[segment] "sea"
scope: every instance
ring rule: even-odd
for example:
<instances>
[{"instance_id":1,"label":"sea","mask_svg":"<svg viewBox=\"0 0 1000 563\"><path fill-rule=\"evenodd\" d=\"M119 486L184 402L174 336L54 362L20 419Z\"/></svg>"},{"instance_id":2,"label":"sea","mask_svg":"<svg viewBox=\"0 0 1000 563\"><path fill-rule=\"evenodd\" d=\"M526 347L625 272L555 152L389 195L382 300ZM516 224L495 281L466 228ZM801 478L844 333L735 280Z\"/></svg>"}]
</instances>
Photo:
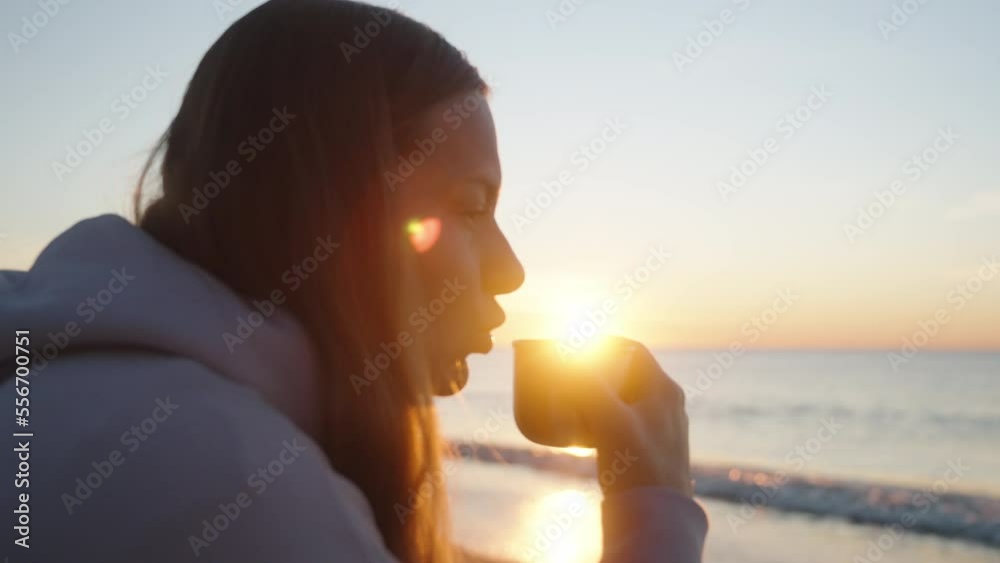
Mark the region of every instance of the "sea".
<instances>
[{"instance_id":1,"label":"sea","mask_svg":"<svg viewBox=\"0 0 1000 563\"><path fill-rule=\"evenodd\" d=\"M896 562L1000 563L1000 352L921 352L901 363L885 351L749 351L738 357L715 351L653 351L660 364L686 390L695 496L709 514L710 528L705 551L705 562L827 563ZM471 550L505 561L580 562L601 560L600 496L591 449L553 449L528 442L519 432L512 414L512 350L502 347L488 355L470 357L471 381L459 395L437 400L443 430L459 456L447 472L456 540Z\"/></svg>"}]
</instances>

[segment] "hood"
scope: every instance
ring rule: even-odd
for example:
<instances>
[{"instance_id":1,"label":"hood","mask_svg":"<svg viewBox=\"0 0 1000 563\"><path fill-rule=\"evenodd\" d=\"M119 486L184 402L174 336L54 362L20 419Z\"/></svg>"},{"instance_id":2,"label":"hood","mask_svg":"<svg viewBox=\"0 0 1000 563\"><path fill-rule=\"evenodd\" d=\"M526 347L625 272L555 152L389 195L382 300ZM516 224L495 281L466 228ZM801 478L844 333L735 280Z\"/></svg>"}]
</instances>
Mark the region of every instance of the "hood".
<instances>
[{"instance_id":1,"label":"hood","mask_svg":"<svg viewBox=\"0 0 1000 563\"><path fill-rule=\"evenodd\" d=\"M308 398L315 397L318 379L317 358L303 327L280 306L256 328L250 327L259 314L219 280L184 259L120 216L105 215L79 222L48 244L28 271L0 271L0 334L9 339L18 330L30 330L36 374L68 351L114 347L136 347L189 358L234 381L256 389L265 400L310 434L317 427L318 417ZM13 360L14 346L0 347L0 366Z\"/></svg>"}]
</instances>

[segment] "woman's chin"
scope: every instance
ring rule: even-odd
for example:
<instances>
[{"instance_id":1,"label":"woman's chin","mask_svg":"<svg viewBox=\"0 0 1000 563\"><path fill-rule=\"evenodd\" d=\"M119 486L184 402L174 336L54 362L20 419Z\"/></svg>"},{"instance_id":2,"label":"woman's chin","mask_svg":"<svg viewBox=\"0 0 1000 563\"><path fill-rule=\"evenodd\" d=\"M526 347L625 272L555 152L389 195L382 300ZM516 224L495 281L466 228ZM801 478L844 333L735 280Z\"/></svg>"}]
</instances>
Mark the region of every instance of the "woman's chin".
<instances>
[{"instance_id":1,"label":"woman's chin","mask_svg":"<svg viewBox=\"0 0 1000 563\"><path fill-rule=\"evenodd\" d=\"M435 395L440 396L448 396L456 394L464 388L468 380L469 374L468 364L463 356L462 358L444 362L435 369L432 375L432 382Z\"/></svg>"}]
</instances>

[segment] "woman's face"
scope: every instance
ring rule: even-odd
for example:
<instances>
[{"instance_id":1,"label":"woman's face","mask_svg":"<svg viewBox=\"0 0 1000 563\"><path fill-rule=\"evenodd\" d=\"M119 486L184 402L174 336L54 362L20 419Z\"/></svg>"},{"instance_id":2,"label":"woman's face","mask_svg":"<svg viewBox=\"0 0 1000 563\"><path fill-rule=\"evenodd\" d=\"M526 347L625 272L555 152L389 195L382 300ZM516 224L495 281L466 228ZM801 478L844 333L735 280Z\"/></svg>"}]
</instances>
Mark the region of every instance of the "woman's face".
<instances>
[{"instance_id":1,"label":"woman's face","mask_svg":"<svg viewBox=\"0 0 1000 563\"><path fill-rule=\"evenodd\" d=\"M503 323L506 316L494 297L516 290L523 283L524 271L494 217L501 176L494 123L489 107L482 95L473 93L452 98L430 109L413 139L404 139L404 157L396 162L389 182L398 196L407 221L406 231L417 256L419 274L425 291L424 299L415 310L408 313L408 331L426 335L435 372L463 370L465 357L471 353L487 353L492 347L491 331ZM464 385L464 378L458 377L458 386Z\"/></svg>"}]
</instances>

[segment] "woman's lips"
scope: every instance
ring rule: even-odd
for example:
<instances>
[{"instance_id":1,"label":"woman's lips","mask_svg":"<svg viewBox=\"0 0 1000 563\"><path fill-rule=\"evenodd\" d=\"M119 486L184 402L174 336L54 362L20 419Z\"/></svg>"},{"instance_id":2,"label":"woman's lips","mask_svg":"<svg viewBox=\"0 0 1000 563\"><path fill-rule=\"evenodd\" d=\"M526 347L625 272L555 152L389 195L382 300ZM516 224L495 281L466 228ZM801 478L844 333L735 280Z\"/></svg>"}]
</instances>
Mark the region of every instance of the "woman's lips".
<instances>
[{"instance_id":1,"label":"woman's lips","mask_svg":"<svg viewBox=\"0 0 1000 563\"><path fill-rule=\"evenodd\" d=\"M484 323L481 328L476 329L470 336L470 353L478 353L485 354L491 351L494 345L492 331L502 325L506 321L506 316L502 308L494 302L494 308L488 316L488 322Z\"/></svg>"},{"instance_id":2,"label":"woman's lips","mask_svg":"<svg viewBox=\"0 0 1000 563\"><path fill-rule=\"evenodd\" d=\"M472 352L485 354L492 350L493 346L493 339L492 334L488 331L482 331L475 334L472 339Z\"/></svg>"}]
</instances>

